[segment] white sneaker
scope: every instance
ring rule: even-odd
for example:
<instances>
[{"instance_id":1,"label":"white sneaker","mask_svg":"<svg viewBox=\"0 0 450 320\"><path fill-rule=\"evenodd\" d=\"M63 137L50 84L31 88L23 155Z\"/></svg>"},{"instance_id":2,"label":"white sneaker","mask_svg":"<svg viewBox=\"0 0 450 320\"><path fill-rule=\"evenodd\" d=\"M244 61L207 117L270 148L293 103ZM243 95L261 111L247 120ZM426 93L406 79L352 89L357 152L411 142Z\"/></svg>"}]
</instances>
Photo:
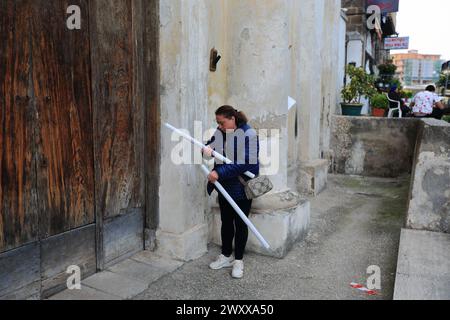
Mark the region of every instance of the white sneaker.
<instances>
[{"instance_id":1,"label":"white sneaker","mask_svg":"<svg viewBox=\"0 0 450 320\"><path fill-rule=\"evenodd\" d=\"M233 261L234 260L231 256L229 257L225 257L222 253L218 258L217 260L210 264L210 268L214 270L219 270L223 268L233 267Z\"/></svg>"},{"instance_id":2,"label":"white sneaker","mask_svg":"<svg viewBox=\"0 0 450 320\"><path fill-rule=\"evenodd\" d=\"M244 262L241 260L235 260L233 264L232 275L233 278L239 279L243 277L244 269Z\"/></svg>"}]
</instances>

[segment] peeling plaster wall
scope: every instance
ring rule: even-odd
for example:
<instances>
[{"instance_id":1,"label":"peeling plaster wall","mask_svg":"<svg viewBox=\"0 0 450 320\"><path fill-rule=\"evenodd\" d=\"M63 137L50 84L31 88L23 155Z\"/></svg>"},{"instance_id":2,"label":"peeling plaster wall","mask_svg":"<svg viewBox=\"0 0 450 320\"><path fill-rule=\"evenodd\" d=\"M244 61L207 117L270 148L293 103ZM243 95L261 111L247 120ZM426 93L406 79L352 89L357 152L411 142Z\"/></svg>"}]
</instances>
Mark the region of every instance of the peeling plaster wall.
<instances>
[{"instance_id":1,"label":"peeling plaster wall","mask_svg":"<svg viewBox=\"0 0 450 320\"><path fill-rule=\"evenodd\" d=\"M334 116L332 123L332 143L334 155L333 166L333 171L340 174L345 174L380 177L397 177L403 174L411 173L414 153L417 136L418 125L420 120L414 119L398 119L354 117Z\"/></svg>"},{"instance_id":2,"label":"peeling plaster wall","mask_svg":"<svg viewBox=\"0 0 450 320\"><path fill-rule=\"evenodd\" d=\"M215 117L214 113L216 109L227 103L227 70L228 66L232 60L230 53L228 22L229 6L227 0L208 0L206 4L208 12L208 51L215 47L222 59L218 63L216 72L208 72L208 120L206 129L218 126L214 121Z\"/></svg>"},{"instance_id":3,"label":"peeling plaster wall","mask_svg":"<svg viewBox=\"0 0 450 320\"><path fill-rule=\"evenodd\" d=\"M161 122L168 122L177 127L194 132L194 120L206 121L208 101L208 78L209 54L207 37L209 28L208 9L204 1L188 1L166 0L161 2L160 9L160 53L161 75ZM178 166L172 163L171 158L173 148L178 142L171 142L171 132L162 126L161 142L161 182L159 194L160 200L160 229L164 232L180 234L204 222L205 194L197 191L205 188L205 179L197 165L184 165Z\"/></svg>"},{"instance_id":4,"label":"peeling plaster wall","mask_svg":"<svg viewBox=\"0 0 450 320\"><path fill-rule=\"evenodd\" d=\"M414 229L450 233L450 125L442 121L428 119L421 121L419 132L414 164L414 173L412 181L407 221L407 227Z\"/></svg>"},{"instance_id":5,"label":"peeling plaster wall","mask_svg":"<svg viewBox=\"0 0 450 320\"><path fill-rule=\"evenodd\" d=\"M290 80L288 76L290 67L289 56L289 0L281 0L265 1L263 5L251 0L228 0L228 38L230 59L227 68L227 103L244 111L249 118L251 125L256 129L278 129L280 134L278 173L272 177L275 189L282 189L287 187L287 147L288 143L287 124L287 98L289 94ZM262 148L269 143L274 137L262 135L260 137Z\"/></svg>"},{"instance_id":6,"label":"peeling plaster wall","mask_svg":"<svg viewBox=\"0 0 450 320\"><path fill-rule=\"evenodd\" d=\"M340 97L338 93L343 85L343 76L340 71L344 69L345 61L345 28L342 33L340 29L342 23L346 25L341 15L341 0L330 0L325 2L325 8L323 37L324 41L322 59L323 64L322 71L322 93L323 101L321 120L321 139L320 144L321 148L321 152L327 154L330 150L331 126L331 119L332 115L336 114L336 108L340 101ZM341 44L344 48L344 52L340 51Z\"/></svg>"}]
</instances>

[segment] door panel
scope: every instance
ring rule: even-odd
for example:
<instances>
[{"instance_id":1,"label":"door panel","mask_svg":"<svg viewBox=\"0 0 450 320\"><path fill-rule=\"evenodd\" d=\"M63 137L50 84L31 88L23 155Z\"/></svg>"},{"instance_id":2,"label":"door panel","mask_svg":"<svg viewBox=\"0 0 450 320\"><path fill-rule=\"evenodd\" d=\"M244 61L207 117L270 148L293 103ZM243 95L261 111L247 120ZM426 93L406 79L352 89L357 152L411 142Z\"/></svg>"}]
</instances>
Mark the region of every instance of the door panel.
<instances>
[{"instance_id":1,"label":"door panel","mask_svg":"<svg viewBox=\"0 0 450 320\"><path fill-rule=\"evenodd\" d=\"M70 1L66 0L51 1L45 0L33 0L33 9L32 47L33 55L33 85L36 98L36 106L39 117L38 144L37 188L39 203L40 238L45 238L83 226L94 222L94 189L92 108L90 96L90 65L88 20L84 18L81 30L69 30L66 26L66 10L69 5L78 5L86 17L88 12L87 0Z\"/></svg>"},{"instance_id":2,"label":"door panel","mask_svg":"<svg viewBox=\"0 0 450 320\"><path fill-rule=\"evenodd\" d=\"M92 21L91 27L93 100L95 107L94 113L95 123L95 150L97 205L97 210L102 213L104 219L112 218L120 215L127 209L143 207L144 200L143 193L143 126L144 120L142 103L136 103L133 96L135 85L133 73L137 73L136 62L134 58L133 29L133 3L140 1L122 0L99 0L91 2L91 8L90 12Z\"/></svg>"},{"instance_id":3,"label":"door panel","mask_svg":"<svg viewBox=\"0 0 450 320\"><path fill-rule=\"evenodd\" d=\"M34 145L35 112L30 84L31 57L30 34L31 2L23 0L17 1L0 1L0 122L1 126L0 139L0 253L20 246L33 241L37 240L37 222L38 214L35 187L36 180L35 159L33 155Z\"/></svg>"}]
</instances>

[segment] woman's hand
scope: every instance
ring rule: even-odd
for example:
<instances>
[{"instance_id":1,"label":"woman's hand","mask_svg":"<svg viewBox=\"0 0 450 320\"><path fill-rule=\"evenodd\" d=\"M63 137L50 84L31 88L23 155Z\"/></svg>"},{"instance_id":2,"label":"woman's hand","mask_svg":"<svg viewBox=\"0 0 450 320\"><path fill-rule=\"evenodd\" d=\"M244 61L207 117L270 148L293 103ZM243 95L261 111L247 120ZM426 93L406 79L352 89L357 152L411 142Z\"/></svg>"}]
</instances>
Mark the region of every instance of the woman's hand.
<instances>
[{"instance_id":1,"label":"woman's hand","mask_svg":"<svg viewBox=\"0 0 450 320\"><path fill-rule=\"evenodd\" d=\"M209 147L206 147L202 149L203 154L208 157L211 158L214 151L214 150Z\"/></svg>"},{"instance_id":2,"label":"woman's hand","mask_svg":"<svg viewBox=\"0 0 450 320\"><path fill-rule=\"evenodd\" d=\"M219 180L219 176L217 172L216 171L212 171L208 176L208 181L213 184Z\"/></svg>"}]
</instances>

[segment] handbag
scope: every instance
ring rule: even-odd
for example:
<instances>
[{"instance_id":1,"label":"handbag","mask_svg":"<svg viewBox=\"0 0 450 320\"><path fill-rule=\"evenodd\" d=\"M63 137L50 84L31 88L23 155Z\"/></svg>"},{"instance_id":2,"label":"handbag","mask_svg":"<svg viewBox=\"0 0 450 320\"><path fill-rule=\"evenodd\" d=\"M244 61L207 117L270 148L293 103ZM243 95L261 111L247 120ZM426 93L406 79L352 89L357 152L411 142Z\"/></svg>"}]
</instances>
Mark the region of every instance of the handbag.
<instances>
[{"instance_id":1,"label":"handbag","mask_svg":"<svg viewBox=\"0 0 450 320\"><path fill-rule=\"evenodd\" d=\"M255 178L248 181L246 181L240 176L239 175L239 179L244 186L245 193L247 197L248 200L256 199L256 198L260 197L269 192L273 189L273 185L269 178L266 176L259 176Z\"/></svg>"}]
</instances>

